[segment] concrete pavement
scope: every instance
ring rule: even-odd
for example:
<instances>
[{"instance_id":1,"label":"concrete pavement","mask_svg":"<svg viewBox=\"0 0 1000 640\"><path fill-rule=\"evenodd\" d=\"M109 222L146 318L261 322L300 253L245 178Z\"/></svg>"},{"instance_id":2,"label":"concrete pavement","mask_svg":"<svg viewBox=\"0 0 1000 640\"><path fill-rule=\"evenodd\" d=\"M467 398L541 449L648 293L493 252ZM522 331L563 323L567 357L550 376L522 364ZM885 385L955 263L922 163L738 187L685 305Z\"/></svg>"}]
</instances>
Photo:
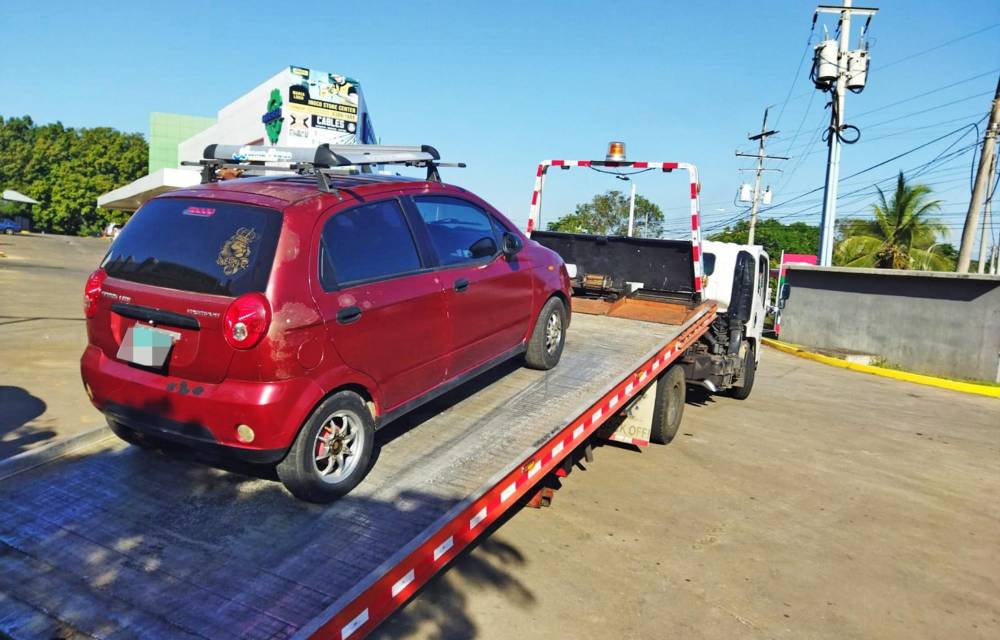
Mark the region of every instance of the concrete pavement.
<instances>
[{"instance_id":1,"label":"concrete pavement","mask_svg":"<svg viewBox=\"0 0 1000 640\"><path fill-rule=\"evenodd\" d=\"M103 420L87 399L79 375L79 359L86 343L82 303L83 289L87 277L97 266L109 246L108 239L31 234L0 236L0 285L0 460L103 424Z\"/></svg>"}]
</instances>

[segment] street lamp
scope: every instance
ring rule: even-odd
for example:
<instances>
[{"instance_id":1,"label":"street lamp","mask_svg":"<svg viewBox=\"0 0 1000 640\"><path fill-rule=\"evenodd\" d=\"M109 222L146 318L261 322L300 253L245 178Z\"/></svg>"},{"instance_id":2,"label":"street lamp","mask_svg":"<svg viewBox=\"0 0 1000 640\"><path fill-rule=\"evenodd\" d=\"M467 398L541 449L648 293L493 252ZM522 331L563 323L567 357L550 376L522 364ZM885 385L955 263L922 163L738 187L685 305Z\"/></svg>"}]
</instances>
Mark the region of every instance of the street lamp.
<instances>
[{"instance_id":1,"label":"street lamp","mask_svg":"<svg viewBox=\"0 0 1000 640\"><path fill-rule=\"evenodd\" d=\"M633 235L636 188L635 183L627 176L619 174L615 178L625 181L629 181L631 184L631 190L629 208L628 229L627 233L628 237L632 237ZM648 210L647 212L646 229L648 229Z\"/></svg>"}]
</instances>

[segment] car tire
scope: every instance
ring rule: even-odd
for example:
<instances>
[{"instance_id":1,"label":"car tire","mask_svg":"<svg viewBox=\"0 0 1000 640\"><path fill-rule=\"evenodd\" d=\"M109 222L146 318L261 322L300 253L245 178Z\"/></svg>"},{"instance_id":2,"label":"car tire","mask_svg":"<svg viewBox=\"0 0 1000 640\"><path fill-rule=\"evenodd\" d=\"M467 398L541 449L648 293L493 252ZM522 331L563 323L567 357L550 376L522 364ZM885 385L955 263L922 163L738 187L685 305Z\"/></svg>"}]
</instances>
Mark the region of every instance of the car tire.
<instances>
[{"instance_id":1,"label":"car tire","mask_svg":"<svg viewBox=\"0 0 1000 640\"><path fill-rule=\"evenodd\" d=\"M686 396L686 380L683 368L679 366L673 366L664 373L658 380L655 394L650 439L653 443L662 444L668 444L674 439L682 420Z\"/></svg>"},{"instance_id":2,"label":"car tire","mask_svg":"<svg viewBox=\"0 0 1000 640\"><path fill-rule=\"evenodd\" d=\"M364 400L356 392L342 391L332 395L320 403L305 422L286 456L276 467L277 475L288 490L297 498L314 503L326 503L349 493L366 475L371 459L375 431L373 418Z\"/></svg>"},{"instance_id":3,"label":"car tire","mask_svg":"<svg viewBox=\"0 0 1000 640\"><path fill-rule=\"evenodd\" d=\"M9 235L13 235L13 230L9 228L8 228L4 230L5 234Z\"/></svg>"},{"instance_id":4,"label":"car tire","mask_svg":"<svg viewBox=\"0 0 1000 640\"><path fill-rule=\"evenodd\" d=\"M542 308L531 335L525 356L526 365L531 368L541 370L550 370L558 364L565 343L566 333L566 308L562 300L555 296L550 298Z\"/></svg>"},{"instance_id":5,"label":"car tire","mask_svg":"<svg viewBox=\"0 0 1000 640\"><path fill-rule=\"evenodd\" d=\"M131 445L144 449L152 449L156 448L156 443L137 431L125 425L110 418L107 418L107 424L110 430L120 439Z\"/></svg>"},{"instance_id":6,"label":"car tire","mask_svg":"<svg viewBox=\"0 0 1000 640\"><path fill-rule=\"evenodd\" d=\"M739 387L732 387L726 391L727 395L738 400L744 400L748 398L752 391L755 379L756 364L755 351L753 347L750 343L746 343L746 348L744 356L744 378L743 385Z\"/></svg>"}]
</instances>

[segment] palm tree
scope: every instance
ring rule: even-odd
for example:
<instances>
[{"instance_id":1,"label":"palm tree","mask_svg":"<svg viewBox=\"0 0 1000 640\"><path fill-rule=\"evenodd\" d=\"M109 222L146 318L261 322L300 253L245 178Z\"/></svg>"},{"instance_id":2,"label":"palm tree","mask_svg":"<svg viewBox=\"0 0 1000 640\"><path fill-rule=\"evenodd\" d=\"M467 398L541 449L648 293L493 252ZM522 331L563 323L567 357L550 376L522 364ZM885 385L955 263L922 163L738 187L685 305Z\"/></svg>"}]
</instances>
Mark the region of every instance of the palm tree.
<instances>
[{"instance_id":1,"label":"palm tree","mask_svg":"<svg viewBox=\"0 0 1000 640\"><path fill-rule=\"evenodd\" d=\"M951 270L950 260L941 253L942 245L937 242L938 236L947 232L947 227L938 220L928 217L929 213L940 210L941 200L927 200L932 188L922 184L908 185L901 171L897 180L895 193L888 199L883 191L878 187L879 201L871 206L874 216L870 219L850 219L843 222L840 229L842 238L835 251L835 261L839 266L929 270Z\"/></svg>"}]
</instances>

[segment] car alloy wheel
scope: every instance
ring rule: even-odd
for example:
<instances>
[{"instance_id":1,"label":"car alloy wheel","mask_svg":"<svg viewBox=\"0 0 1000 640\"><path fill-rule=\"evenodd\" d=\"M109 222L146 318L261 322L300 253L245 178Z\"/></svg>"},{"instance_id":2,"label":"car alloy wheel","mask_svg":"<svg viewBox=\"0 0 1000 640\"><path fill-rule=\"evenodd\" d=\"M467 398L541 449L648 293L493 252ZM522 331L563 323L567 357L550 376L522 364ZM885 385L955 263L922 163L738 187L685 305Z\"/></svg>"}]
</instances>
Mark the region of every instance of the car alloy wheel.
<instances>
[{"instance_id":1,"label":"car alloy wheel","mask_svg":"<svg viewBox=\"0 0 1000 640\"><path fill-rule=\"evenodd\" d=\"M314 444L314 464L317 472L323 481L329 483L337 483L352 473L361 459L360 455L365 443L365 432L361 427L359 418L351 412L340 410L331 415L317 433Z\"/></svg>"},{"instance_id":2,"label":"car alloy wheel","mask_svg":"<svg viewBox=\"0 0 1000 640\"><path fill-rule=\"evenodd\" d=\"M545 345L546 351L550 354L554 353L559 346L562 335L562 323L560 313L552 313L547 321L545 333Z\"/></svg>"}]
</instances>

